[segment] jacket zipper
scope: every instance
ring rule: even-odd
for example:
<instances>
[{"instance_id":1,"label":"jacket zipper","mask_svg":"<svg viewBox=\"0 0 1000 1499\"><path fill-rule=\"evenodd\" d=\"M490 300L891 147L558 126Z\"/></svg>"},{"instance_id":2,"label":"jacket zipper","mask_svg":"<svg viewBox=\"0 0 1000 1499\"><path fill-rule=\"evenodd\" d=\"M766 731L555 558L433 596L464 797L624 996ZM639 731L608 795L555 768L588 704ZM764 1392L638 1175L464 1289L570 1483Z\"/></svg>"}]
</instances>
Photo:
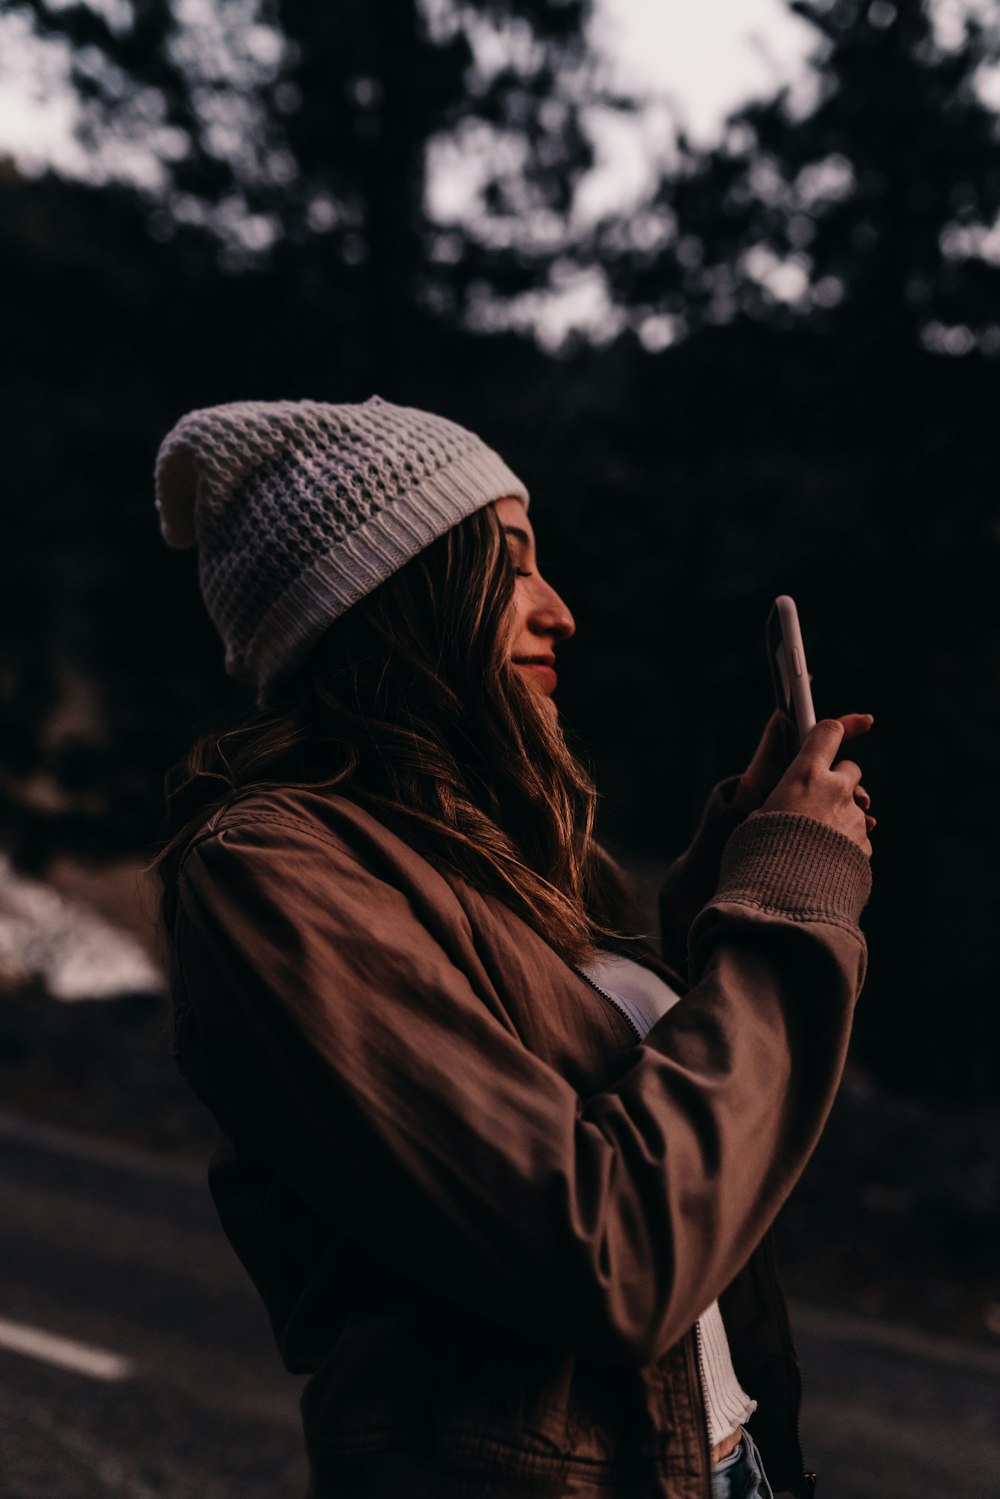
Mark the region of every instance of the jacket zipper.
<instances>
[{"instance_id":1,"label":"jacket zipper","mask_svg":"<svg viewBox=\"0 0 1000 1499\"><path fill-rule=\"evenodd\" d=\"M764 1237L765 1256L772 1284L772 1299L781 1330L798 1375L798 1385L794 1416L794 1436L796 1459L805 1484L805 1493L810 1496L814 1493L817 1481L816 1471L805 1470L802 1450L800 1422L802 1383L802 1371L789 1320L778 1280L776 1255L772 1229Z\"/></svg>"},{"instance_id":2,"label":"jacket zipper","mask_svg":"<svg viewBox=\"0 0 1000 1499\"><path fill-rule=\"evenodd\" d=\"M708 1485L705 1493L711 1492L713 1464L707 1413L707 1379L703 1354L703 1346L699 1318L694 1325L694 1330L697 1355L697 1368L700 1402L699 1411L702 1418L700 1423L702 1436L702 1447L705 1460Z\"/></svg>"},{"instance_id":3,"label":"jacket zipper","mask_svg":"<svg viewBox=\"0 0 1000 1499\"><path fill-rule=\"evenodd\" d=\"M618 1000L600 986L581 969L575 965L570 965L576 973L596 991L606 999L623 1017L636 1038L637 1042L641 1042L643 1038L638 1027Z\"/></svg>"}]
</instances>

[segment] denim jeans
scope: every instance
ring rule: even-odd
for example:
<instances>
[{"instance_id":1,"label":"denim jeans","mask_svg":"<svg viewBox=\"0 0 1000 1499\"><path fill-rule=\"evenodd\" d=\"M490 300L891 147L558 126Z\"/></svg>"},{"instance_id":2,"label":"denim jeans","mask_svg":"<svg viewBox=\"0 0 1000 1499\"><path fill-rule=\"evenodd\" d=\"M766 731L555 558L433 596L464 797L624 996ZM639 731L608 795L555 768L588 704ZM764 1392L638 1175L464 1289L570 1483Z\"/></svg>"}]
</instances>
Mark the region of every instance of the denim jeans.
<instances>
[{"instance_id":1,"label":"denim jeans","mask_svg":"<svg viewBox=\"0 0 1000 1499\"><path fill-rule=\"evenodd\" d=\"M750 1434L744 1427L741 1441L735 1452L739 1454L736 1460L721 1468L716 1467L712 1474L712 1499L774 1499L773 1490L764 1472L760 1454Z\"/></svg>"}]
</instances>

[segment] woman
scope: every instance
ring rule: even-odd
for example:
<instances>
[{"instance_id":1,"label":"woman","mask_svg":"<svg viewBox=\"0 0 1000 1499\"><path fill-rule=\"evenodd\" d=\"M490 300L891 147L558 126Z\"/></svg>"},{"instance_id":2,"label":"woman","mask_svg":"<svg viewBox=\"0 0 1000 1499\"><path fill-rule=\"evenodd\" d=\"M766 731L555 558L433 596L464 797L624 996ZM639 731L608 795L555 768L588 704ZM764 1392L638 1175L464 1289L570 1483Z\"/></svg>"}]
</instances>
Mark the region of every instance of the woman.
<instances>
[{"instance_id":1,"label":"woman","mask_svg":"<svg viewBox=\"0 0 1000 1499\"><path fill-rule=\"evenodd\" d=\"M775 715L747 772L716 787L690 848L671 868L662 892L662 956L637 932L626 879L592 836L596 790L564 742L554 702L554 653L575 629L567 607L539 573L525 487L480 439L442 418L374 399L356 407L309 402L243 403L188 414L161 445L157 500L167 542L198 546L201 592L225 643L227 670L255 686L258 707L240 726L197 744L170 796L171 835L161 854L165 917L174 942L175 1049L180 1067L221 1127L208 1178L224 1229L264 1300L287 1369L310 1376L301 1403L314 1499L555 1496L701 1499L812 1492L797 1436L799 1373L775 1269L770 1226L816 1145L838 1086L867 955L858 919L870 891L867 801L857 766L834 756L872 721L859 713L821 722L789 764Z\"/></svg>"}]
</instances>

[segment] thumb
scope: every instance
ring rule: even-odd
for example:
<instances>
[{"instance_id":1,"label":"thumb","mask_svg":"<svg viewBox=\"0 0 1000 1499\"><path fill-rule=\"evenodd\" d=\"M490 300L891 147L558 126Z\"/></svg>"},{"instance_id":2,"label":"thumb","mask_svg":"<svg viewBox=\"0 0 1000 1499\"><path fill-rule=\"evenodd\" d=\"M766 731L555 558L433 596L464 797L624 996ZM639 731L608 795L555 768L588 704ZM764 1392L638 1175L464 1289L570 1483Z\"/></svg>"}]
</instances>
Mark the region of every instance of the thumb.
<instances>
[{"instance_id":1,"label":"thumb","mask_svg":"<svg viewBox=\"0 0 1000 1499\"><path fill-rule=\"evenodd\" d=\"M799 752L799 757L810 760L826 769L831 768L835 757L839 751L844 737L845 726L842 720L838 718L820 719L805 738Z\"/></svg>"}]
</instances>

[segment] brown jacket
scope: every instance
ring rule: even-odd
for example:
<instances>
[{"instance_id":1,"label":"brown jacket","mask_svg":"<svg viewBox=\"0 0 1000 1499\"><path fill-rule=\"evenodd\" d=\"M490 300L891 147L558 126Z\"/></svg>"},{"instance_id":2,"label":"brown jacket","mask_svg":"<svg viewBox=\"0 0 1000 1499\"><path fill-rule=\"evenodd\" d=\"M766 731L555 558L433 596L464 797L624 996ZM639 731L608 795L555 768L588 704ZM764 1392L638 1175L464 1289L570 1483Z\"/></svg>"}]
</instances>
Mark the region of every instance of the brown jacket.
<instances>
[{"instance_id":1,"label":"brown jacket","mask_svg":"<svg viewBox=\"0 0 1000 1499\"><path fill-rule=\"evenodd\" d=\"M502 903L437 870L382 822L342 795L291 790L251 794L211 819L192 843L179 873L175 930L175 1048L180 1068L221 1125L208 1179L224 1229L266 1304L285 1366L310 1376L301 1401L315 1499L542 1499L709 1499L711 1462L693 1323L718 1296L739 1381L760 1405L749 1423L775 1491L811 1494L798 1439L799 1372L776 1274L770 1227L815 1147L837 1090L868 954L857 920L871 890L868 860L850 840L807 816L756 812L741 825L717 786L693 844L669 872L662 901L664 972L686 995L639 1043L625 1015Z\"/></svg>"}]
</instances>

